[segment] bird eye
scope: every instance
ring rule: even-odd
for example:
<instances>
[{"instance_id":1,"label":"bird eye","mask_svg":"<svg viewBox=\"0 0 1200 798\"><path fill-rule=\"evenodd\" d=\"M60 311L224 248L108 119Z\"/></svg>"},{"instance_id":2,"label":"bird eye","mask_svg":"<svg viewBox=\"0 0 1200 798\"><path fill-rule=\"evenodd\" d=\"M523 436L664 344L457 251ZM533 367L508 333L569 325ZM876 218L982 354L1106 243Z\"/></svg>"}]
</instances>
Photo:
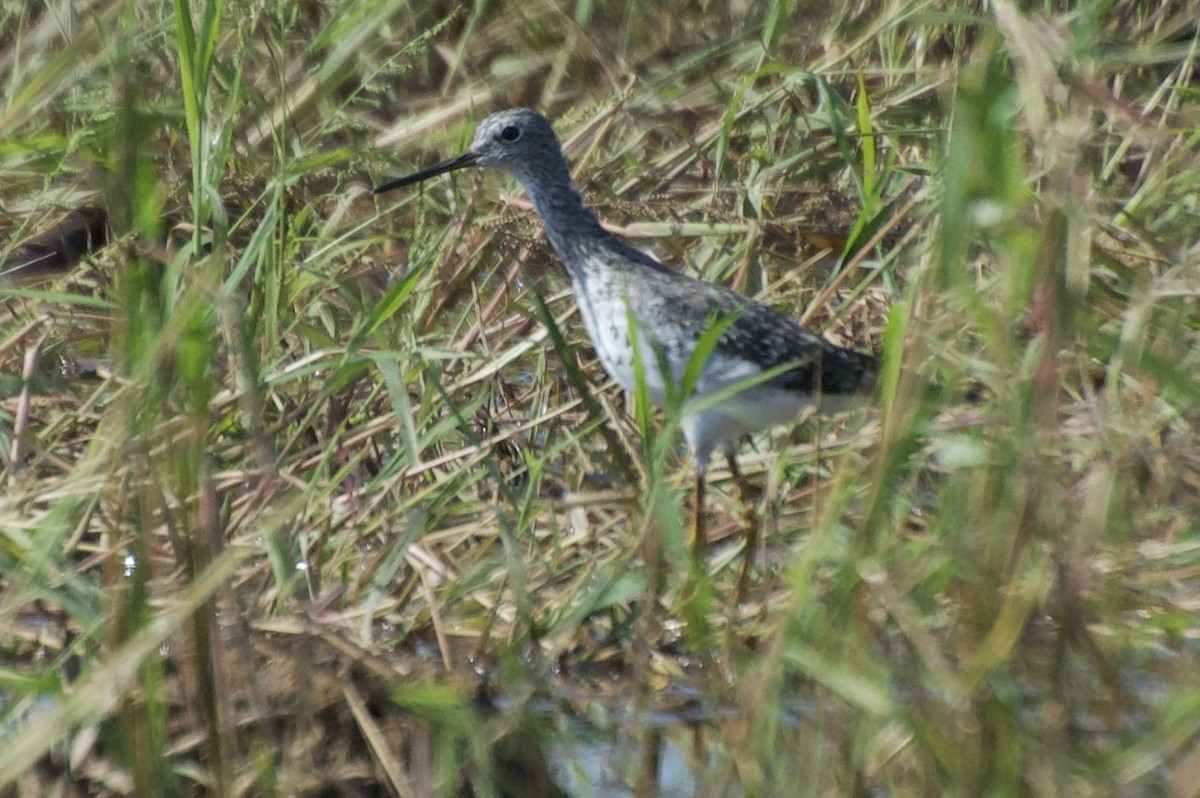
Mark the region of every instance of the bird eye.
<instances>
[{"instance_id":1,"label":"bird eye","mask_svg":"<svg viewBox=\"0 0 1200 798\"><path fill-rule=\"evenodd\" d=\"M521 129L513 125L507 125L499 132L499 138L507 142L516 142L521 136Z\"/></svg>"}]
</instances>

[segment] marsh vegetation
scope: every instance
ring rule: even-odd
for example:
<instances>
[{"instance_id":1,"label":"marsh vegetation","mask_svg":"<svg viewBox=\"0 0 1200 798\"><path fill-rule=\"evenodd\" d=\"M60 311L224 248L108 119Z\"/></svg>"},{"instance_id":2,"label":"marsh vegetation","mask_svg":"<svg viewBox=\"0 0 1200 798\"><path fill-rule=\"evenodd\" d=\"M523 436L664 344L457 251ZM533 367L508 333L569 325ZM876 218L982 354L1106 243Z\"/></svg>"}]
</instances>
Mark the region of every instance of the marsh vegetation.
<instances>
[{"instance_id":1,"label":"marsh vegetation","mask_svg":"<svg viewBox=\"0 0 1200 798\"><path fill-rule=\"evenodd\" d=\"M7 795L703 795L1200 795L1200 453L1195 425L1200 388L1200 115L1195 4L952 2L621 3L190 0L0 3L0 679L0 789ZM759 485L763 539L746 602L732 602L742 537L727 471L710 471L708 567L689 569L685 538L690 471L671 417L640 407L605 378L577 320L568 282L521 193L500 175L464 174L375 200L369 186L460 150L484 113L531 104L552 118L585 197L606 224L674 268L744 291L845 345L880 353L879 389L865 410L808 417L746 445L740 463ZM87 230L70 257L17 267L64 246L63 223Z\"/></svg>"}]
</instances>

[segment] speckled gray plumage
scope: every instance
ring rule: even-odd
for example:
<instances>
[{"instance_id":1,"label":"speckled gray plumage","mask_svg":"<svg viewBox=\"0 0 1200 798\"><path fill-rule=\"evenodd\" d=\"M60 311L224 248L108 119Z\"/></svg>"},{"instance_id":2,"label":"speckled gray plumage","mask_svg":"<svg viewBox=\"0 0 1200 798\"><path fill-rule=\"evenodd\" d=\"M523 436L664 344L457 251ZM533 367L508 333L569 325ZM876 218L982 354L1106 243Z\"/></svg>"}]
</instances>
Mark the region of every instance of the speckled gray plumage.
<instances>
[{"instance_id":1,"label":"speckled gray plumage","mask_svg":"<svg viewBox=\"0 0 1200 798\"><path fill-rule=\"evenodd\" d=\"M835 395L859 392L874 382L875 360L872 356L838 347L782 315L731 290L672 271L604 230L576 190L550 124L533 109L519 108L493 114L480 123L469 150L461 156L382 187L386 191L448 170L475 164L499 168L518 178L543 222L551 244L570 274L583 320L604 368L623 388L633 388L633 355L628 320L635 317L652 397L662 404L665 380L678 381L696 343L716 318L733 318L705 366L694 392L703 397L753 378L756 373L793 363L796 367L746 389L734 399L686 416L683 431L702 474L714 448L731 453L739 435L788 420L817 392ZM659 352L667 358L670 374L658 375L655 366ZM654 340L645 344L647 331Z\"/></svg>"},{"instance_id":2,"label":"speckled gray plumage","mask_svg":"<svg viewBox=\"0 0 1200 798\"><path fill-rule=\"evenodd\" d=\"M628 287L628 298L635 318L653 320L651 326L661 344L682 344L687 351L678 354L690 357L691 345L704 334L714 319L733 317L733 321L718 339L716 357L733 357L755 363L764 371L790 364L797 366L766 381L764 385L811 395L819 391L830 394L857 393L870 386L876 364L874 357L832 344L791 319L736 292L671 271L643 253L618 241L619 250L610 241L602 258L623 265L596 269L582 278L573 273L573 279L602 285L613 283L612 274L622 273ZM646 268L629 268L635 262Z\"/></svg>"}]
</instances>

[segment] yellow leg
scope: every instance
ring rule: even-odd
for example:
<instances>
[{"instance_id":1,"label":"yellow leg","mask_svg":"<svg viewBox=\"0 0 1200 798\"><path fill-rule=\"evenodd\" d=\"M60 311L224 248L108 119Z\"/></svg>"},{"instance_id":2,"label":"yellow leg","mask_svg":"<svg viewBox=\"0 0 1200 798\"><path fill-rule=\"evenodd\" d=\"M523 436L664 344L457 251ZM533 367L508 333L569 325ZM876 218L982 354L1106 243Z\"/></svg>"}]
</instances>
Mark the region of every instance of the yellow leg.
<instances>
[{"instance_id":1,"label":"yellow leg","mask_svg":"<svg viewBox=\"0 0 1200 798\"><path fill-rule=\"evenodd\" d=\"M741 474L733 454L726 452L726 458L735 486L735 497L741 506L741 518L745 539L742 566L737 586L735 600L740 603L744 601L749 585L750 571L755 554L759 545L759 522L756 507L758 492Z\"/></svg>"},{"instance_id":2,"label":"yellow leg","mask_svg":"<svg viewBox=\"0 0 1200 798\"><path fill-rule=\"evenodd\" d=\"M693 496L693 514L689 537L689 541L693 555L698 564L706 562L708 549L707 538L704 522L705 474L697 469L695 486Z\"/></svg>"}]
</instances>

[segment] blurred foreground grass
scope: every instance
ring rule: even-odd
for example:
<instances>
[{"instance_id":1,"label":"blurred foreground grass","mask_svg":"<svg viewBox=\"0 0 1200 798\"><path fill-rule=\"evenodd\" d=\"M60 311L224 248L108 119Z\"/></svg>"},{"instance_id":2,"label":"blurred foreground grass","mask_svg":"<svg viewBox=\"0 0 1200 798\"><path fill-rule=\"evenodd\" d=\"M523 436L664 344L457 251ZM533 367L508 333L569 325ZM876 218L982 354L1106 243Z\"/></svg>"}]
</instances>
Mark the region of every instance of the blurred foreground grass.
<instances>
[{"instance_id":1,"label":"blurred foreground grass","mask_svg":"<svg viewBox=\"0 0 1200 798\"><path fill-rule=\"evenodd\" d=\"M70 273L34 283L7 272L0 287L0 789L16 795L556 795L578 763L580 727L619 729L611 768L640 795L655 794L668 738L684 736L691 795L1200 795L1200 462L1196 437L1200 147L1195 8L1127 2L1029 7L902 1L855 5L618 3L195 2L0 3L0 223L8 257L77 206L104 208L111 242ZM625 396L605 380L575 318L567 284L523 198L499 177L462 175L376 205L369 184L462 146L484 112L523 103L552 115L585 195L606 222L675 267L742 289L845 343L882 352L886 371L872 410L780 430L742 457L764 489L765 546L749 604L732 606L739 538L727 474L714 474L711 581L681 592L688 469L661 419L638 422Z\"/></svg>"}]
</instances>

